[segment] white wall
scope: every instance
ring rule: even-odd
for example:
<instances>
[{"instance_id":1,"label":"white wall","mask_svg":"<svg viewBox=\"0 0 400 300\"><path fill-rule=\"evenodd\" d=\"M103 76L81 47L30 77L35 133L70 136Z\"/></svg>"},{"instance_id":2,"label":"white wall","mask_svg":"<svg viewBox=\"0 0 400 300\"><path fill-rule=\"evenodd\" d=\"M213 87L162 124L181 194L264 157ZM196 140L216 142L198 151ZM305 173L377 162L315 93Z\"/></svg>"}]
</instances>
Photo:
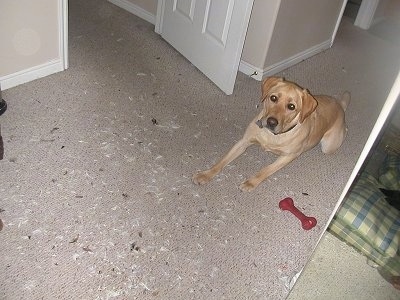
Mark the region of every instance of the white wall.
<instances>
[{"instance_id":1,"label":"white wall","mask_svg":"<svg viewBox=\"0 0 400 300\"><path fill-rule=\"evenodd\" d=\"M267 1L261 0L254 0L254 2L244 46L242 54L242 60L262 70L263 68L275 25L276 18L278 13L281 2L281 0L271 0Z\"/></svg>"},{"instance_id":2,"label":"white wall","mask_svg":"<svg viewBox=\"0 0 400 300\"><path fill-rule=\"evenodd\" d=\"M143 19L153 24L154 24L156 23L156 19L158 0L107 0L110 2L122 8Z\"/></svg>"},{"instance_id":3,"label":"white wall","mask_svg":"<svg viewBox=\"0 0 400 300\"><path fill-rule=\"evenodd\" d=\"M372 24L375 24L387 19L390 19L391 22L395 22L400 25L400 1L398 0L380 0L374 15Z\"/></svg>"},{"instance_id":4,"label":"white wall","mask_svg":"<svg viewBox=\"0 0 400 300\"><path fill-rule=\"evenodd\" d=\"M154 15L156 15L157 9L157 5L158 1L156 0L126 0L140 7L145 10Z\"/></svg>"},{"instance_id":5,"label":"white wall","mask_svg":"<svg viewBox=\"0 0 400 300\"><path fill-rule=\"evenodd\" d=\"M330 43L336 24L340 12L343 4L343 0L282 0L280 6L275 28L265 62L264 68L277 63L289 57L292 57L299 53L326 42Z\"/></svg>"},{"instance_id":6,"label":"white wall","mask_svg":"<svg viewBox=\"0 0 400 300\"><path fill-rule=\"evenodd\" d=\"M0 0L0 83L3 90L62 70L64 69L64 41L62 32L63 26L63 20L62 9L64 2L63 0L17 0Z\"/></svg>"},{"instance_id":7,"label":"white wall","mask_svg":"<svg viewBox=\"0 0 400 300\"><path fill-rule=\"evenodd\" d=\"M260 80L264 77L278 72L295 64L313 55L330 47L335 32L337 28L337 20L341 16L345 0L255 0L244 48L240 70L249 75L256 71L257 75L253 78Z\"/></svg>"},{"instance_id":8,"label":"white wall","mask_svg":"<svg viewBox=\"0 0 400 300\"><path fill-rule=\"evenodd\" d=\"M390 18L392 22L393 21L398 22L396 23L400 24L400 1L396 0L388 0L385 9L385 17Z\"/></svg>"}]
</instances>

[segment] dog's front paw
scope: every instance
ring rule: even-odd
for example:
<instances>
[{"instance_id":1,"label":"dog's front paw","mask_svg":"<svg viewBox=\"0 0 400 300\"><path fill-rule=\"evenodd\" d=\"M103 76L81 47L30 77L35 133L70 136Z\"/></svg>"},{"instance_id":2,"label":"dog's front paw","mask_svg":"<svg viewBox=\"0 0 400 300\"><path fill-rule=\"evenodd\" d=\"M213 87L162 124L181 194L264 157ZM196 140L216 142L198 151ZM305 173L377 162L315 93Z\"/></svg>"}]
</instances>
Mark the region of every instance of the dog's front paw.
<instances>
[{"instance_id":1,"label":"dog's front paw","mask_svg":"<svg viewBox=\"0 0 400 300\"><path fill-rule=\"evenodd\" d=\"M201 185L205 184L211 180L212 178L212 176L209 171L202 171L204 172L200 172L194 175L193 174L192 181L196 184Z\"/></svg>"},{"instance_id":2,"label":"dog's front paw","mask_svg":"<svg viewBox=\"0 0 400 300\"><path fill-rule=\"evenodd\" d=\"M259 183L254 181L255 180L248 179L250 180L247 180L242 183L241 184L239 188L243 191L251 191L258 186Z\"/></svg>"}]
</instances>

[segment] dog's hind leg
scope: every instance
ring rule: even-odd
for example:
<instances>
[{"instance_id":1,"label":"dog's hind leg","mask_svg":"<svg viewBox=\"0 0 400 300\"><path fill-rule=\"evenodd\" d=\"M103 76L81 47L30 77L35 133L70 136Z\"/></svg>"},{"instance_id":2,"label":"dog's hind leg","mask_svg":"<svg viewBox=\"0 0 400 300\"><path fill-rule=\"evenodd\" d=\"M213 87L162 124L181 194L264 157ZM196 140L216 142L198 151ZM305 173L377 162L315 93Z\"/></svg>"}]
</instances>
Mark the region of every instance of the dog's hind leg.
<instances>
[{"instance_id":1,"label":"dog's hind leg","mask_svg":"<svg viewBox=\"0 0 400 300\"><path fill-rule=\"evenodd\" d=\"M328 131L325 134L321 140L321 146L322 152L326 154L330 154L336 151L342 144L345 138L347 133L347 129L346 126L342 120L338 120L336 124Z\"/></svg>"},{"instance_id":2,"label":"dog's hind leg","mask_svg":"<svg viewBox=\"0 0 400 300\"><path fill-rule=\"evenodd\" d=\"M211 168L207 170L198 173L194 175L192 179L194 183L202 185L208 182L221 171L224 167L235 159L239 156L252 144L247 139L243 138L237 142L223 158Z\"/></svg>"},{"instance_id":3,"label":"dog's hind leg","mask_svg":"<svg viewBox=\"0 0 400 300\"><path fill-rule=\"evenodd\" d=\"M346 111L347 108L351 100L351 96L350 92L347 91L343 93L341 99L339 100L338 101L344 111Z\"/></svg>"},{"instance_id":4,"label":"dog's hind leg","mask_svg":"<svg viewBox=\"0 0 400 300\"><path fill-rule=\"evenodd\" d=\"M349 92L344 92L341 98L338 102L343 110L338 116L334 125L326 132L321 140L321 148L323 153L330 154L336 151L342 144L347 134L347 130L345 122L345 117L344 112L349 104L351 99L351 96Z\"/></svg>"}]
</instances>

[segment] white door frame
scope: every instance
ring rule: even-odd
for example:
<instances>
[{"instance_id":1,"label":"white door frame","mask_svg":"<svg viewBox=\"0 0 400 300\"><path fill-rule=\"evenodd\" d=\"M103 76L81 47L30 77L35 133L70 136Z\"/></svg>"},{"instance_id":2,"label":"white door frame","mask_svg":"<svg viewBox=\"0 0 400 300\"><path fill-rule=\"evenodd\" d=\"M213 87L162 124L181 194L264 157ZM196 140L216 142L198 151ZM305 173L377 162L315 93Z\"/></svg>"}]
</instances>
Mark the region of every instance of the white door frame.
<instances>
[{"instance_id":1,"label":"white door frame","mask_svg":"<svg viewBox=\"0 0 400 300\"><path fill-rule=\"evenodd\" d=\"M373 23L375 14L376 11L380 2L380 0L362 0L354 25L361 28L365 30L368 30Z\"/></svg>"},{"instance_id":2,"label":"white door frame","mask_svg":"<svg viewBox=\"0 0 400 300\"><path fill-rule=\"evenodd\" d=\"M162 23L163 13L165 6L165 0L158 0L157 11L156 15L155 32L161 35L162 31Z\"/></svg>"},{"instance_id":3,"label":"white door frame","mask_svg":"<svg viewBox=\"0 0 400 300\"><path fill-rule=\"evenodd\" d=\"M60 34L59 41L59 45L60 57L61 57L64 70L68 69L69 65L68 48L68 0L61 0L61 6L59 12L59 21L60 19L59 30Z\"/></svg>"}]
</instances>

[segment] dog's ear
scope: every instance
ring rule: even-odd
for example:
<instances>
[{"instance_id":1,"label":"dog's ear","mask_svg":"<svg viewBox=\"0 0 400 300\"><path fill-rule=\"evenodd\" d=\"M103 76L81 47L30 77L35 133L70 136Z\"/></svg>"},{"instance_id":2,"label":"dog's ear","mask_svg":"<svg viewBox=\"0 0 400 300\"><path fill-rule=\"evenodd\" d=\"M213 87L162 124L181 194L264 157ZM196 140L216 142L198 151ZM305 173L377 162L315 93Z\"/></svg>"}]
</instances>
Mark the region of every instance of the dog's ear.
<instances>
[{"instance_id":1,"label":"dog's ear","mask_svg":"<svg viewBox=\"0 0 400 300\"><path fill-rule=\"evenodd\" d=\"M299 122L302 123L317 107L318 103L316 99L307 91L309 90L304 89L303 92L302 100L302 104L301 109Z\"/></svg>"},{"instance_id":2,"label":"dog's ear","mask_svg":"<svg viewBox=\"0 0 400 300\"><path fill-rule=\"evenodd\" d=\"M284 79L279 77L268 77L263 81L261 89L262 89L262 93L261 102L263 102L266 98L268 94L269 89L278 83L284 81Z\"/></svg>"}]
</instances>

